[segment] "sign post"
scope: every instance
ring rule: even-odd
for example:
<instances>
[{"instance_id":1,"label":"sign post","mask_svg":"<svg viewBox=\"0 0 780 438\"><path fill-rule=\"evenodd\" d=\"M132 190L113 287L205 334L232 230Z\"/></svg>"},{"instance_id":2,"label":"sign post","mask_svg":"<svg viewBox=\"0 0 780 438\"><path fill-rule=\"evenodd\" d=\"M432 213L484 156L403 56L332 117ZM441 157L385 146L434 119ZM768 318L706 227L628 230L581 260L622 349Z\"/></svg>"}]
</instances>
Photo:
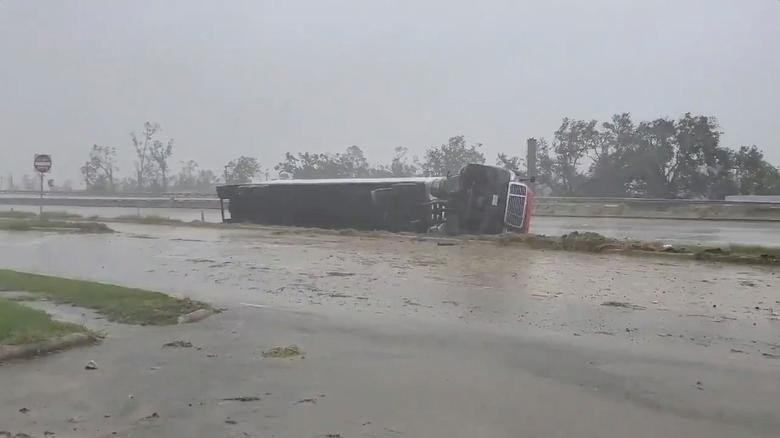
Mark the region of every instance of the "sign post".
<instances>
[{"instance_id":1,"label":"sign post","mask_svg":"<svg viewBox=\"0 0 780 438\"><path fill-rule=\"evenodd\" d=\"M44 192L43 188L44 174L50 171L52 165L51 156L47 154L36 154L34 157L34 166L35 170L39 172L40 176L40 194L39 215L39 219L42 219L43 207L43 196Z\"/></svg>"}]
</instances>

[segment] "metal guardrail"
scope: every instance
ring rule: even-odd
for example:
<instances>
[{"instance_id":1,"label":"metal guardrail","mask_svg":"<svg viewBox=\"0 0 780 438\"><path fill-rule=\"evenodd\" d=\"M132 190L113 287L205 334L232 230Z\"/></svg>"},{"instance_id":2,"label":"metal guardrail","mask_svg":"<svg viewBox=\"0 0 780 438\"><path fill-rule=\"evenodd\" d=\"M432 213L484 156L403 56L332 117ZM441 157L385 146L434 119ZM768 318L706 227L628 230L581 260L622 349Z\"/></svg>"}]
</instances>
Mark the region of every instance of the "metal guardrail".
<instances>
[{"instance_id":1,"label":"metal guardrail","mask_svg":"<svg viewBox=\"0 0 780 438\"><path fill-rule=\"evenodd\" d=\"M550 197L536 196L535 199L538 204L571 203L634 204L668 204L691 205L756 205L779 206L779 202L753 201L717 200L695 199L634 198L598 197ZM148 199L166 199L170 200L187 199L201 199L206 200L217 199L216 193L197 193L179 192L159 193L145 192L131 193L127 192L117 193L95 193L83 191L48 191L43 193L45 198L82 198L105 199L123 199L127 198ZM0 199L17 195L34 197L39 200L40 192L36 190L0 190Z\"/></svg>"},{"instance_id":2,"label":"metal guardrail","mask_svg":"<svg viewBox=\"0 0 780 438\"><path fill-rule=\"evenodd\" d=\"M534 212L535 216L557 216L674 219L691 219L780 221L780 203L666 199L624 198L601 198L541 197L536 199ZM217 195L189 194L170 194L142 197L137 194L127 194L127 196L102 196L84 193L74 196L68 196L61 192L59 196L52 196L48 193L42 200L37 196L0 194L0 205L14 206L16 205L37 206L42 202L44 206L81 207L112 207L146 209L160 208L209 210L221 208Z\"/></svg>"},{"instance_id":3,"label":"metal guardrail","mask_svg":"<svg viewBox=\"0 0 780 438\"><path fill-rule=\"evenodd\" d=\"M590 203L613 204L659 204L682 205L756 205L780 206L780 203L768 202L744 201L716 200L694 199L674 199L652 198L623 198L601 197L536 197L537 202L549 204L556 203L581 203L586 204Z\"/></svg>"},{"instance_id":4,"label":"metal guardrail","mask_svg":"<svg viewBox=\"0 0 780 438\"><path fill-rule=\"evenodd\" d=\"M107 193L98 193L83 191L44 191L44 197L67 197L80 198L84 197L97 198L170 198L176 199L183 198L216 198L216 192L208 193L172 192L163 193L151 192L129 192ZM32 196L39 197L41 192L37 190L0 190L0 197L13 196Z\"/></svg>"},{"instance_id":5,"label":"metal guardrail","mask_svg":"<svg viewBox=\"0 0 780 438\"><path fill-rule=\"evenodd\" d=\"M55 197L36 198L32 197L4 197L0 196L0 205L29 205L34 206L42 203L44 206L99 207L140 208L174 208L197 209L219 209L219 199L215 198L208 199L200 198L183 198L179 199L163 198L121 198Z\"/></svg>"}]
</instances>

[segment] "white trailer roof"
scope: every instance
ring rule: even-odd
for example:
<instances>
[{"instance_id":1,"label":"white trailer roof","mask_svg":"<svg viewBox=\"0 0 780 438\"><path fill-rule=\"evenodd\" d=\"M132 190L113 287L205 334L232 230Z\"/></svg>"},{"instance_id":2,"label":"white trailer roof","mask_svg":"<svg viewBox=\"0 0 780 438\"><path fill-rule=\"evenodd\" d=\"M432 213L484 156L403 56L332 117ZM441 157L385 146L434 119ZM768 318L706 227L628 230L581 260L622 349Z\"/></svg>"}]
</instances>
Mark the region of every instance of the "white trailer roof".
<instances>
[{"instance_id":1,"label":"white trailer roof","mask_svg":"<svg viewBox=\"0 0 780 438\"><path fill-rule=\"evenodd\" d=\"M444 177L406 177L404 178L352 178L330 179L286 179L272 180L248 184L241 184L241 186L253 186L276 185L307 185L330 184L381 183L402 183L406 182L423 183L435 181Z\"/></svg>"}]
</instances>

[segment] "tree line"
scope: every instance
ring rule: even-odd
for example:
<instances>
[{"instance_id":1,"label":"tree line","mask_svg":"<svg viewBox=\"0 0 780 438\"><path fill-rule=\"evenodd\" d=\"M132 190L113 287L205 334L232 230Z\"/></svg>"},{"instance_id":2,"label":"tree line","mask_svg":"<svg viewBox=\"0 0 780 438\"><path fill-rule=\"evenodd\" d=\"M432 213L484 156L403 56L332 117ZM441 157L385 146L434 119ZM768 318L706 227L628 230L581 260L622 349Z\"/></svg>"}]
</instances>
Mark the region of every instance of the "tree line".
<instances>
[{"instance_id":1,"label":"tree line","mask_svg":"<svg viewBox=\"0 0 780 438\"><path fill-rule=\"evenodd\" d=\"M537 192L553 196L587 196L720 199L728 195L780 195L780 174L755 145L730 148L720 145L722 132L715 118L687 113L677 119L664 118L635 122L629 113L615 114L609 121L565 119L551 137L532 139L537 145ZM146 122L140 132L130 134L129 149L134 155L132 174L119 178L116 147L93 145L88 152L88 158L80 170L87 190L99 193L124 192L212 192L218 183L247 183L257 179L284 178L290 179L437 176L456 174L465 163L487 163L480 143L468 143L463 135L452 137L445 143L427 148L422 157L412 156L407 147L396 147L389 163L371 164L360 147L353 145L338 153L287 152L282 161L269 168L263 167L256 157L241 156L229 161L218 172L202 167L193 160L179 161L178 171L174 172L171 165L176 146L173 138L163 138L160 123ZM528 177L525 159L521 156L499 153L493 163ZM33 178L22 178L23 186L32 185Z\"/></svg>"},{"instance_id":2,"label":"tree line","mask_svg":"<svg viewBox=\"0 0 780 438\"><path fill-rule=\"evenodd\" d=\"M720 144L721 132L717 120L711 117L686 114L677 119L662 118L636 123L628 113L614 115L608 122L565 119L549 141L543 138L538 140L538 180L555 196L602 196L668 198L697 198L720 199L728 195L780 195L780 175L777 168L765 160L762 152L756 145L727 148Z\"/></svg>"},{"instance_id":3,"label":"tree line","mask_svg":"<svg viewBox=\"0 0 780 438\"><path fill-rule=\"evenodd\" d=\"M170 162L174 154L174 139L161 139L161 126L155 122L146 122L140 133L132 132L130 136L130 144L134 153L133 174L122 178L116 177L119 171L116 147L93 145L89 151L88 158L80 170L87 191L99 193L126 192L211 192L218 183L238 184L247 183L259 178L269 180L271 172L263 167L255 157L241 156L228 162L219 174L209 169L201 168L195 160L182 161L178 173L172 174ZM352 145L342 153L286 153L283 161L273 166L274 177L303 179L328 178L404 177L455 174L466 163L485 163L485 156L480 150L481 144L467 145L463 135L449 138L447 143L427 149L423 161L416 157L410 157L408 148L396 147L392 158L388 164L371 165L360 147Z\"/></svg>"}]
</instances>

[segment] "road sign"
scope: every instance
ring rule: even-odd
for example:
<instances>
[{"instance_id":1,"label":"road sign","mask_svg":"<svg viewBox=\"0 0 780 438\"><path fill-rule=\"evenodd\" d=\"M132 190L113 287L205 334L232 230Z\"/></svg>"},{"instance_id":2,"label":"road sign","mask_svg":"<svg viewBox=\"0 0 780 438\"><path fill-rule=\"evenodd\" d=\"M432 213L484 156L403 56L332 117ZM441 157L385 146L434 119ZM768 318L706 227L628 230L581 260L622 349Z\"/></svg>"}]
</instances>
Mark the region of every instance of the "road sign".
<instances>
[{"instance_id":1,"label":"road sign","mask_svg":"<svg viewBox=\"0 0 780 438\"><path fill-rule=\"evenodd\" d=\"M45 173L49 171L52 165L51 156L47 154L36 154L34 160L34 166L37 171L41 173Z\"/></svg>"}]
</instances>

